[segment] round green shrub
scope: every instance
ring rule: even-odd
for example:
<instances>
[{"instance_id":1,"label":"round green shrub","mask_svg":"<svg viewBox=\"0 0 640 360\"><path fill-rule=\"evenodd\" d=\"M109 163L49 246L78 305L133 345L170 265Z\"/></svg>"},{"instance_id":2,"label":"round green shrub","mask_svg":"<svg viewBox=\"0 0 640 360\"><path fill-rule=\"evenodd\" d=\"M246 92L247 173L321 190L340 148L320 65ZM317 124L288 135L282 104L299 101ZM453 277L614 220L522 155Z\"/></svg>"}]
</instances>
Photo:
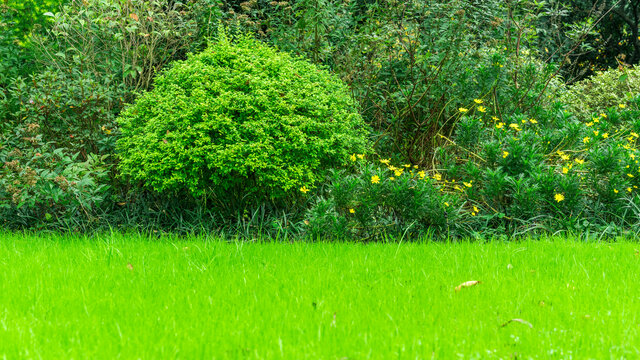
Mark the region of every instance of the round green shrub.
<instances>
[{"instance_id":1,"label":"round green shrub","mask_svg":"<svg viewBox=\"0 0 640 360\"><path fill-rule=\"evenodd\" d=\"M568 109L583 119L589 118L594 114L598 114L611 107L616 107L621 104L626 104L629 99L640 92L640 66L636 66L628 69L613 69L603 72L598 72L594 75L571 86L561 95L559 100L568 105Z\"/></svg>"},{"instance_id":2,"label":"round green shrub","mask_svg":"<svg viewBox=\"0 0 640 360\"><path fill-rule=\"evenodd\" d=\"M122 134L116 145L120 158L119 168L122 175L134 182L139 182L156 191L200 198L213 196L220 199L279 200L300 192L301 187L309 188L324 176L326 170L341 164L353 153L368 153L368 129L361 117L346 85L335 76L305 61L246 37L232 42L222 35L220 40L201 53L175 63L155 80L155 88L144 94L121 114L118 120Z\"/></svg>"}]
</instances>

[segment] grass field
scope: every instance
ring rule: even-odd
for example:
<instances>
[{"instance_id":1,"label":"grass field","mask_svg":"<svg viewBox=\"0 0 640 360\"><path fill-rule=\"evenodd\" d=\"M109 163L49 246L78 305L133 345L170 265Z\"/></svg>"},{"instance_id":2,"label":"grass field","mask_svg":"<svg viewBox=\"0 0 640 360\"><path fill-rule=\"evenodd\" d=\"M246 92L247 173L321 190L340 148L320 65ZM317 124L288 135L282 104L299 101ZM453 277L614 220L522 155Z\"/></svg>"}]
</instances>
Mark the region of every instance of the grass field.
<instances>
[{"instance_id":1,"label":"grass field","mask_svg":"<svg viewBox=\"0 0 640 360\"><path fill-rule=\"evenodd\" d=\"M380 244L306 243L228 243L203 239L147 238L136 236L108 235L94 239L0 234L0 358L113 359L309 358L313 359L482 358L620 359L640 357L640 244L632 242L588 243L561 239L504 243L424 243ZM472 279L482 283L456 291L456 286Z\"/></svg>"}]
</instances>

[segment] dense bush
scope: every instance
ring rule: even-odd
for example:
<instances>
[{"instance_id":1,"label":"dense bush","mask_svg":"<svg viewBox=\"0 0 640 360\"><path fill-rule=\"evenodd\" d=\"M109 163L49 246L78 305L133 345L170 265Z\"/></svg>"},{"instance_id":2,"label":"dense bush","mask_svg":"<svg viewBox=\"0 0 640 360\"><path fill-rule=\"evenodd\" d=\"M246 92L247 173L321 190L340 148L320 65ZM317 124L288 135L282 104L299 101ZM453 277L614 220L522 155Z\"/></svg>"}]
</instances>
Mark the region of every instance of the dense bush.
<instances>
[{"instance_id":1,"label":"dense bush","mask_svg":"<svg viewBox=\"0 0 640 360\"><path fill-rule=\"evenodd\" d=\"M594 75L586 79L571 85L561 96L561 101L568 105L568 108L582 118L587 118L594 114L598 114L612 107L616 107L621 104L626 104L628 100L640 92L640 66L636 66L631 68L619 68L613 69L603 72L598 72Z\"/></svg>"},{"instance_id":2,"label":"dense bush","mask_svg":"<svg viewBox=\"0 0 640 360\"><path fill-rule=\"evenodd\" d=\"M539 228L548 230L563 229L585 229L600 230L610 225L619 230L638 221L638 213L631 210L638 206L640 181L639 152L637 147L640 130L640 97L636 97L632 102L615 107L597 116L583 121L559 106L540 112L535 119L512 114L501 118L493 118L479 114L463 117L453 137L437 153L438 168L443 169L444 181L456 181L454 188L466 201L470 213L477 206L475 226L479 231L494 228L501 228L512 233Z\"/></svg>"},{"instance_id":3,"label":"dense bush","mask_svg":"<svg viewBox=\"0 0 640 360\"><path fill-rule=\"evenodd\" d=\"M105 204L109 188L104 179L108 176L108 167L105 163L106 156L90 155L87 160L80 160L77 153L73 155L63 149L44 142L40 126L34 122L23 126L6 129L0 135L0 216L3 226L11 228L22 227L47 227L50 223L64 224L69 228L84 227L98 220L97 215L99 211Z\"/></svg>"},{"instance_id":4,"label":"dense bush","mask_svg":"<svg viewBox=\"0 0 640 360\"><path fill-rule=\"evenodd\" d=\"M415 237L428 234L434 234L439 236L448 235L451 228L457 228L461 219L458 218L460 203L457 193L444 193L444 187L428 176L426 171L408 164L398 167L393 166L388 158L380 160L381 165L376 165L366 160L363 155L352 154L351 161L355 163L352 169L332 172L326 184L320 191L320 195L306 214L305 227L307 235L317 239L336 238L343 239L376 240L382 239L385 235ZM440 175L434 174L436 178Z\"/></svg>"},{"instance_id":5,"label":"dense bush","mask_svg":"<svg viewBox=\"0 0 640 360\"><path fill-rule=\"evenodd\" d=\"M254 203L271 199L280 201L297 193L299 188L313 188L328 168L340 165L350 152L367 152L367 130L345 85L337 78L305 61L292 57L246 37L233 44L223 36L205 51L173 66L156 79L155 88L138 99L135 104L124 111L119 119L122 135L118 142L121 174L134 182L140 182L157 191L189 195L195 198L214 197L233 207L242 202Z\"/></svg>"}]
</instances>

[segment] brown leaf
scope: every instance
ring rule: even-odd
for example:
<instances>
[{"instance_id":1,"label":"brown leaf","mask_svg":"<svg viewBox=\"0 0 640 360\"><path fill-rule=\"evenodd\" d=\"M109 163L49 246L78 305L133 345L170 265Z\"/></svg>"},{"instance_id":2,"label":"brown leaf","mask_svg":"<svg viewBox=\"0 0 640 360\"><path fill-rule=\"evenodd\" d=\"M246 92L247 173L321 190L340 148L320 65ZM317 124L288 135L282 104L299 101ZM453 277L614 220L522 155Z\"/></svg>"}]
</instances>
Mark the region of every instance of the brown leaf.
<instances>
[{"instance_id":1,"label":"brown leaf","mask_svg":"<svg viewBox=\"0 0 640 360\"><path fill-rule=\"evenodd\" d=\"M522 319L516 318L509 320L500 326L503 327L504 327L513 322L517 322L528 326L533 329L533 325L527 321Z\"/></svg>"},{"instance_id":2,"label":"brown leaf","mask_svg":"<svg viewBox=\"0 0 640 360\"><path fill-rule=\"evenodd\" d=\"M134 269L132 264L130 263L128 263L127 266L128 269L132 271L134 270L132 269Z\"/></svg>"},{"instance_id":3,"label":"brown leaf","mask_svg":"<svg viewBox=\"0 0 640 360\"><path fill-rule=\"evenodd\" d=\"M461 284L456 287L455 290L457 292L464 288L471 287L479 284L482 282L475 280L471 280L473 281L468 281Z\"/></svg>"},{"instance_id":4,"label":"brown leaf","mask_svg":"<svg viewBox=\"0 0 640 360\"><path fill-rule=\"evenodd\" d=\"M134 13L130 13L130 18L136 21L139 21L139 19L138 15Z\"/></svg>"}]
</instances>

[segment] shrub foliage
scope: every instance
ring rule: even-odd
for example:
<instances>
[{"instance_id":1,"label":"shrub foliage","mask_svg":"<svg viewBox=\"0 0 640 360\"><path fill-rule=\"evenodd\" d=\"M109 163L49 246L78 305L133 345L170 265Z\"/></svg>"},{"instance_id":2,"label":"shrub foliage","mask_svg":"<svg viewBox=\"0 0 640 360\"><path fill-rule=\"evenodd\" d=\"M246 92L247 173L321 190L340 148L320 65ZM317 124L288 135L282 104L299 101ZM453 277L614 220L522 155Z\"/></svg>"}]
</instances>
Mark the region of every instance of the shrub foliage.
<instances>
[{"instance_id":1,"label":"shrub foliage","mask_svg":"<svg viewBox=\"0 0 640 360\"><path fill-rule=\"evenodd\" d=\"M134 182L139 181L155 191L190 195L196 198L210 197L238 202L254 198L280 200L301 188L314 186L326 169L339 165L351 152L366 152L367 130L345 85L336 77L304 60L298 59L245 37L234 43L223 37L205 51L175 65L156 79L156 88L142 96L119 117L122 135L117 145L121 161L119 167L122 174Z\"/></svg>"}]
</instances>

